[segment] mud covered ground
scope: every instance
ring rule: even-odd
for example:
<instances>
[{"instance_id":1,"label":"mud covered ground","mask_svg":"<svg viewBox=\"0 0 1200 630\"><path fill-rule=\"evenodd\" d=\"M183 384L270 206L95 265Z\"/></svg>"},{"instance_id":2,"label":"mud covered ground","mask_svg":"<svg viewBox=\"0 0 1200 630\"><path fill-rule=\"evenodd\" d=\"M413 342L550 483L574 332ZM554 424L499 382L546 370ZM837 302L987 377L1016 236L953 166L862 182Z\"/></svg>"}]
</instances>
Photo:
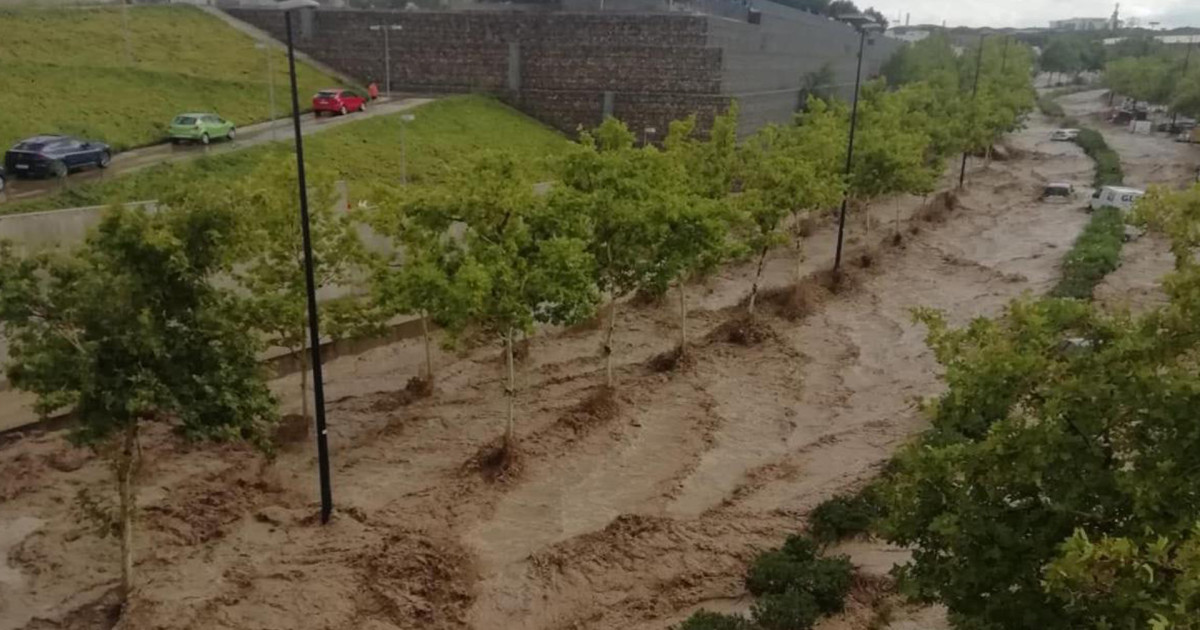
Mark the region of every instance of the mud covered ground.
<instances>
[{"instance_id":1,"label":"mud covered ground","mask_svg":"<svg viewBox=\"0 0 1200 630\"><path fill-rule=\"evenodd\" d=\"M865 262L862 217L851 221L850 288L841 292L809 291L805 317L792 321L764 308L762 340L749 346L729 342L719 327L737 314L750 285L751 265L734 265L690 292L692 345L690 360L672 372L656 372L647 361L672 347L676 334L676 303L621 307L616 343L618 389L604 397L600 329L588 327L536 335L519 370L520 471L490 482L470 464L502 431L504 406L498 346L482 345L457 354L441 353L436 394L413 402L400 392L421 361L420 346L400 343L328 365L329 420L337 511L328 526L317 525L315 455L302 434L271 463L243 447L182 445L161 429L145 439L137 549L138 590L122 627L169 629L534 629L659 630L700 609L744 610L742 575L753 554L803 527L805 514L822 499L861 486L902 442L925 424L916 402L941 390L936 365L909 313L917 305L945 309L955 323L998 312L1013 296L1046 291L1057 277L1057 265L1088 217L1079 205L1038 203L1035 197L1045 181L1089 182L1092 164L1072 143L1049 143L1050 123L1037 115L1010 142L1020 153L1010 161L974 162L958 208L929 212L916 197L877 204L871 241L890 240L897 206L902 218L900 245L884 244ZM88 452L72 449L61 432L26 436L0 447L0 630L106 627L118 569L116 539L101 537L79 515L80 492L106 506L116 501L109 469ZM863 541L848 548L865 575L860 593L904 554ZM806 241L805 273L830 265L835 224L826 218ZM940 610L897 610L892 628L930 628L942 623ZM767 286L788 284L796 267L791 252L780 251L768 261ZM823 628L865 628L870 616L865 598ZM299 408L293 380L275 383L289 410Z\"/></svg>"}]
</instances>

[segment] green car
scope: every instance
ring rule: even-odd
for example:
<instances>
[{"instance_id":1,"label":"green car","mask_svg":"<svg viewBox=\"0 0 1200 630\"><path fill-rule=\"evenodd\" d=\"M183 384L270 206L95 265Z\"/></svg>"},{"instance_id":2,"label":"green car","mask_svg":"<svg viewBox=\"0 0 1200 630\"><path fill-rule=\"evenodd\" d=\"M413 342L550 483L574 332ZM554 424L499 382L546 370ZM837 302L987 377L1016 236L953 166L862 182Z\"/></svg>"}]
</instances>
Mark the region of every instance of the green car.
<instances>
[{"instance_id":1,"label":"green car","mask_svg":"<svg viewBox=\"0 0 1200 630\"><path fill-rule=\"evenodd\" d=\"M176 116L171 122L168 128L168 137L172 142L189 141L196 141L207 145L212 139L223 138L233 141L236 131L235 126L233 122L226 120L215 114L205 113L187 113Z\"/></svg>"}]
</instances>

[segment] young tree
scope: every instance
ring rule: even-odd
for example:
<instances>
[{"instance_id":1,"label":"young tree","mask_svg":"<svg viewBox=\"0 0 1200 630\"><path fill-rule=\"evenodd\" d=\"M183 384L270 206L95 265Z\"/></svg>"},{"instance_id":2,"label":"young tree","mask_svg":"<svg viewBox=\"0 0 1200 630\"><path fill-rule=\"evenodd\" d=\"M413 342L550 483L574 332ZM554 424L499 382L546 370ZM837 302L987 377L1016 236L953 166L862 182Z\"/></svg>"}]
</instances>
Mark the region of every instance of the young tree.
<instances>
[{"instance_id":1,"label":"young tree","mask_svg":"<svg viewBox=\"0 0 1200 630\"><path fill-rule=\"evenodd\" d=\"M864 214L865 237L869 242L871 222L869 208L870 201L883 195L928 189L937 174L931 169L927 156L930 140L924 129L910 124L904 96L883 90L882 84L870 84L860 100L860 132L856 135L854 157L848 184L850 197Z\"/></svg>"},{"instance_id":2,"label":"young tree","mask_svg":"<svg viewBox=\"0 0 1200 630\"><path fill-rule=\"evenodd\" d=\"M741 149L737 175L742 190L734 199L734 205L749 224L749 229L744 237L745 245L757 255L757 264L748 305L748 314L753 318L765 260L771 248L787 240L785 221L790 215L797 224L801 215L813 208L832 206L841 196L840 180L833 172L838 152L831 132L840 131L825 114L824 104L816 100L811 111L790 127L767 126L749 139Z\"/></svg>"},{"instance_id":3,"label":"young tree","mask_svg":"<svg viewBox=\"0 0 1200 630\"><path fill-rule=\"evenodd\" d=\"M673 158L682 170L692 193L708 199L724 199L729 195L734 184L734 175L737 159L737 144L738 106L735 100L725 112L716 116L706 138L697 127L697 119L694 114L685 119L671 122L664 144L667 154Z\"/></svg>"},{"instance_id":4,"label":"young tree","mask_svg":"<svg viewBox=\"0 0 1200 630\"><path fill-rule=\"evenodd\" d=\"M477 307L471 319L504 341L507 372L507 417L503 441L505 453L515 448L515 373L513 349L517 334L530 332L535 323L569 325L591 317L598 299L594 271L595 261L587 248L590 237L586 217L565 213L534 191L533 183L509 155L485 154L475 159L439 196L427 199L420 214L433 233L449 235L453 225L460 226L463 263L478 271L471 285L479 295L467 301Z\"/></svg>"},{"instance_id":5,"label":"young tree","mask_svg":"<svg viewBox=\"0 0 1200 630\"><path fill-rule=\"evenodd\" d=\"M657 264L654 283L660 294L665 293L669 279L675 283L679 295L680 323L679 356L687 355L687 310L686 288L688 283L710 272L730 256L734 246L728 239L733 217L728 205L721 202L683 195L674 195L664 199L658 209L659 217L655 219L665 225L664 237L658 241L658 249L655 257Z\"/></svg>"},{"instance_id":6,"label":"young tree","mask_svg":"<svg viewBox=\"0 0 1200 630\"><path fill-rule=\"evenodd\" d=\"M733 188L738 156L736 138L738 109L735 101L725 113L716 117L706 140L698 137L695 116L672 122L665 143L667 156L685 179L686 185L663 196L657 208L656 220L665 227L664 238L657 243L655 285L658 294L664 294L670 281L674 281L679 291L680 307L680 356L687 353L687 322L686 283L710 271L732 253L727 238L733 217L727 200Z\"/></svg>"},{"instance_id":7,"label":"young tree","mask_svg":"<svg viewBox=\"0 0 1200 630\"><path fill-rule=\"evenodd\" d=\"M453 335L459 334L482 307L487 275L468 254L461 239L454 237L454 228L434 213L443 206L441 190L436 188L415 189L410 187L406 190L392 190L381 195L383 202L371 218L371 224L380 234L390 237L395 251L393 256L379 260L374 267L371 283L374 300L387 316L420 314L425 355L425 381L432 388L434 373L431 322Z\"/></svg>"},{"instance_id":8,"label":"young tree","mask_svg":"<svg viewBox=\"0 0 1200 630\"><path fill-rule=\"evenodd\" d=\"M583 132L577 148L560 163L560 186L554 190L549 200L556 213L589 217L591 225L589 251L595 261L596 285L609 299L608 322L604 345L606 386L613 387L613 342L619 299L638 290L652 291L657 275L657 245L665 236L666 225L659 210L671 196L684 194L683 181L671 161L654 147L634 148L634 136L621 122L609 117L593 133Z\"/></svg>"},{"instance_id":9,"label":"young tree","mask_svg":"<svg viewBox=\"0 0 1200 630\"><path fill-rule=\"evenodd\" d=\"M232 206L241 218L242 227L240 261L233 271L234 278L247 291L246 324L262 332L271 345L285 348L291 358L301 364L301 401L303 417L309 417L308 373L310 369L308 347L307 292L303 255L303 248L294 167L283 158L265 163L254 176L230 190L222 190L208 200L213 204ZM351 214L337 206L337 196L332 177L316 169L308 173L309 224L315 267L315 285L319 295L334 289L346 289L366 274L367 257ZM332 337L346 336L379 325L380 317L361 296L350 296L325 301L322 310L322 334Z\"/></svg>"},{"instance_id":10,"label":"young tree","mask_svg":"<svg viewBox=\"0 0 1200 630\"><path fill-rule=\"evenodd\" d=\"M118 485L122 599L128 599L134 587L134 530L140 429L148 422L171 421L186 439L256 439L276 412L255 352L260 347L239 323L240 299L212 285L213 276L228 267L235 220L230 211L170 209L152 215L143 210L112 208L82 247L68 256L20 256L7 245L0 245L0 317L11 349L7 371L13 385L37 395L36 410L43 414L71 407L77 423L72 437L101 451L112 463Z\"/></svg>"}]
</instances>

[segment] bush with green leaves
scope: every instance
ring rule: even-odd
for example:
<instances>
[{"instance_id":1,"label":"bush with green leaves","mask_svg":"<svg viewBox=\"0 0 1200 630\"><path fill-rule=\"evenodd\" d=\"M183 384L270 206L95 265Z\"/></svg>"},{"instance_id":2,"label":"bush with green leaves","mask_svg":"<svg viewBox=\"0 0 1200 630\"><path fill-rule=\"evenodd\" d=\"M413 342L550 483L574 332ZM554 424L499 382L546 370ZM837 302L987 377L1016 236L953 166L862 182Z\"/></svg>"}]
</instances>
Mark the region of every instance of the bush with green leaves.
<instances>
[{"instance_id":1,"label":"bush with green leaves","mask_svg":"<svg viewBox=\"0 0 1200 630\"><path fill-rule=\"evenodd\" d=\"M1123 184L1123 172L1118 154L1108 146L1102 135L1094 129L1082 128L1074 140L1095 163L1094 186L1119 185Z\"/></svg>"},{"instance_id":2,"label":"bush with green leaves","mask_svg":"<svg viewBox=\"0 0 1200 630\"><path fill-rule=\"evenodd\" d=\"M1057 297L1070 297L1080 299L1091 299L1093 290L1106 275L1117 268L1124 240L1125 226L1121 210L1113 207L1104 207L1096 211L1062 262L1062 274L1051 294Z\"/></svg>"},{"instance_id":3,"label":"bush with green leaves","mask_svg":"<svg viewBox=\"0 0 1200 630\"><path fill-rule=\"evenodd\" d=\"M1063 108L1052 94L1048 93L1039 96L1037 100L1038 109L1045 115L1054 118L1061 118L1065 117L1065 112Z\"/></svg>"},{"instance_id":4,"label":"bush with green leaves","mask_svg":"<svg viewBox=\"0 0 1200 630\"><path fill-rule=\"evenodd\" d=\"M755 627L761 630L806 630L814 625L823 612L812 593L797 587L790 587L785 592L765 594L753 604L751 614Z\"/></svg>"},{"instance_id":5,"label":"bush with green leaves","mask_svg":"<svg viewBox=\"0 0 1200 630\"><path fill-rule=\"evenodd\" d=\"M1177 269L1161 283L1169 303L1137 314L1107 311L1083 300L1021 298L1009 305L1000 318L975 320L960 329L950 329L944 316L928 310L917 315L930 329L928 341L945 370L948 390L928 407L933 417L930 431L900 452L880 491L887 510L881 529L890 542L913 549L913 559L899 574L909 590L945 604L956 627L1001 630L1036 628L1195 628L1200 615L1200 556L1195 525L1200 521L1200 469L1195 463L1200 444L1195 415L1200 396L1195 360L1200 350L1200 271L1192 248L1200 231L1200 194L1194 191L1161 194L1139 203L1137 216L1172 237Z\"/></svg>"},{"instance_id":6,"label":"bush with green leaves","mask_svg":"<svg viewBox=\"0 0 1200 630\"><path fill-rule=\"evenodd\" d=\"M745 617L734 614L724 614L712 612L705 610L701 610L694 613L680 625L676 626L674 630L751 630L752 626Z\"/></svg>"},{"instance_id":7,"label":"bush with green leaves","mask_svg":"<svg viewBox=\"0 0 1200 630\"><path fill-rule=\"evenodd\" d=\"M868 486L855 495L841 495L833 497L819 504L809 515L809 534L820 543L828 544L866 533L870 530L873 522L880 512L878 501L873 486Z\"/></svg>"},{"instance_id":8,"label":"bush with green leaves","mask_svg":"<svg viewBox=\"0 0 1200 630\"><path fill-rule=\"evenodd\" d=\"M838 612L843 609L845 596L849 591L852 581L852 567L848 559L843 556L828 558L818 556L818 543L807 536L791 535L781 548L764 552L757 557L749 570L746 580L747 589L756 596L785 593L790 589L798 589L812 596L819 610L824 613Z\"/></svg>"}]
</instances>

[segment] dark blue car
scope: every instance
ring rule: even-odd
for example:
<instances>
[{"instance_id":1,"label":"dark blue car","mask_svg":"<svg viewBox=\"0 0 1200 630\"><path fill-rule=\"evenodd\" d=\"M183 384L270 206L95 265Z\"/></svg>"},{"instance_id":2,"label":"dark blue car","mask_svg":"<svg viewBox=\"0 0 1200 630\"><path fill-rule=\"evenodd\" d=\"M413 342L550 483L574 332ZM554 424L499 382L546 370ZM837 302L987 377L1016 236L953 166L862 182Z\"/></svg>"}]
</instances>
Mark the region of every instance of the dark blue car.
<instances>
[{"instance_id":1,"label":"dark blue car","mask_svg":"<svg viewBox=\"0 0 1200 630\"><path fill-rule=\"evenodd\" d=\"M93 141L85 141L66 136L46 135L27 139L17 143L6 153L4 163L5 169L10 176L45 177L49 176L62 177L75 170L93 166L106 169L111 160L111 149L107 144Z\"/></svg>"}]
</instances>

